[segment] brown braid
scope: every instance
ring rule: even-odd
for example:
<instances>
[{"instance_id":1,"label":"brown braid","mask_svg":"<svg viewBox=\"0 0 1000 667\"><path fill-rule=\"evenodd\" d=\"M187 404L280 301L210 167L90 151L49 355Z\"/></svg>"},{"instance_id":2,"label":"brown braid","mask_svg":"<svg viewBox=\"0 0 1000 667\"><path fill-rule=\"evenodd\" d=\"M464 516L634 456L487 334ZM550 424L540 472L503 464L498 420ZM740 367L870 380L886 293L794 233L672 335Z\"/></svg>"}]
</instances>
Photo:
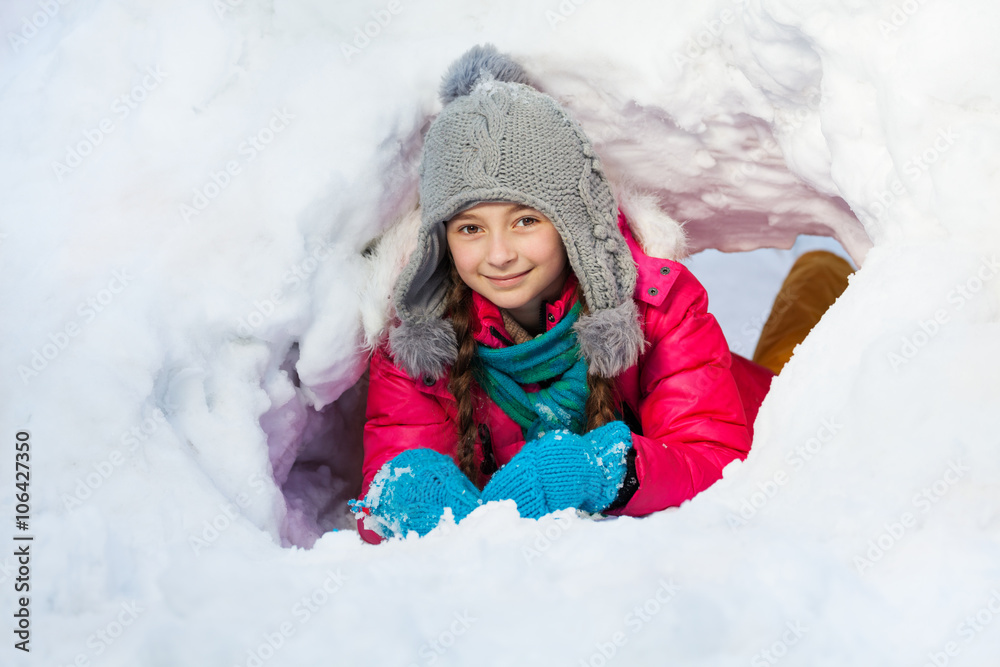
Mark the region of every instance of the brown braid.
<instances>
[{"instance_id":1,"label":"brown braid","mask_svg":"<svg viewBox=\"0 0 1000 667\"><path fill-rule=\"evenodd\" d=\"M453 264L451 270L451 285L446 298L446 310L450 315L458 346L457 358L451 370L448 386L457 403L457 424L458 438L457 455L460 469L475 483L478 477L474 462L474 457L478 426L475 420L472 392L474 381L472 366L476 343L470 331L471 289L463 282Z\"/></svg>"},{"instance_id":2,"label":"brown braid","mask_svg":"<svg viewBox=\"0 0 1000 667\"><path fill-rule=\"evenodd\" d=\"M457 401L457 426L458 438L457 455L460 469L475 483L479 476L474 460L478 428L475 418L472 389L475 382L472 367L476 344L470 330L471 290L461 279L452 263L451 272L451 284L446 299L446 311L450 316L458 345L457 359L452 367L447 388ZM585 406L587 432L616 420L617 401L612 380L588 373L587 377L589 393ZM577 297L583 305L583 313L590 312L581 290L578 286Z\"/></svg>"},{"instance_id":3,"label":"brown braid","mask_svg":"<svg viewBox=\"0 0 1000 667\"><path fill-rule=\"evenodd\" d=\"M616 412L617 402L611 380L600 376L588 373L588 382L589 394L585 406L585 410L587 418L587 431L593 430L618 419Z\"/></svg>"}]
</instances>

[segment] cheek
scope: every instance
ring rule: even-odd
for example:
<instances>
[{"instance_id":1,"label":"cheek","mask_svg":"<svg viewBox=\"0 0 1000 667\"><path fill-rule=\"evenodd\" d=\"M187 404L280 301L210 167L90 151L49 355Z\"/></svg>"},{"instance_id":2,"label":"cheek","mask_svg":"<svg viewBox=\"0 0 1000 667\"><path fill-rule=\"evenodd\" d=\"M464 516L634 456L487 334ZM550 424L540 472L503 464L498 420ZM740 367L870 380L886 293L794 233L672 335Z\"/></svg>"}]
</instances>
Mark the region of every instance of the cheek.
<instances>
[{"instance_id":1,"label":"cheek","mask_svg":"<svg viewBox=\"0 0 1000 667\"><path fill-rule=\"evenodd\" d=\"M535 262L537 264L545 266L548 271L554 274L559 274L568 263L567 255L560 237L556 234L547 238L542 242L534 246Z\"/></svg>"},{"instance_id":2,"label":"cheek","mask_svg":"<svg viewBox=\"0 0 1000 667\"><path fill-rule=\"evenodd\" d=\"M452 260L460 276L464 279L469 275L474 273L478 264L478 261L473 250L468 244L456 243L449 243L449 248Z\"/></svg>"}]
</instances>

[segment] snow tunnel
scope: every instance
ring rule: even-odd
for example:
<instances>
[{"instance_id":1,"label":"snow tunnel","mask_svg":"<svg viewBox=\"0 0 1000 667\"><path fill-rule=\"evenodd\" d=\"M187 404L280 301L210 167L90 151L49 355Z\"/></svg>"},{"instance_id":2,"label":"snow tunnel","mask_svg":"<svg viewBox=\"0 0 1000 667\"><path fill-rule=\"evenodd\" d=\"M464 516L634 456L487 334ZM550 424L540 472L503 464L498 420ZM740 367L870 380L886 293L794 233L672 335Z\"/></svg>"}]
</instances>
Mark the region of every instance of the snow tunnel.
<instances>
[{"instance_id":1,"label":"snow tunnel","mask_svg":"<svg viewBox=\"0 0 1000 667\"><path fill-rule=\"evenodd\" d=\"M1000 3L812 0L414 2L9 0L0 9L7 49L1 60L0 228L2 416L8 439L31 433L31 654L11 651L10 664L247 665L378 664L570 664L614 664L778 665L994 665L1000 652L1000 493L997 448L1000 359L1000 169L1000 49L995 48ZM752 454L687 504L637 519L600 520L560 513L531 522L499 502L451 530L373 547L360 541L343 503L358 490L366 346L385 321L397 247L405 246L422 131L438 109L439 77L458 54L484 41L512 54L585 127L634 222L686 232L644 237L651 254L699 258L712 254L736 283L747 282L729 267L810 234L833 238L862 269L774 382L757 418ZM11 611L16 559L9 550L0 568ZM719 313L724 288L709 287L710 311ZM448 629L465 617L477 619L460 637ZM18 489L2 493L12 518Z\"/></svg>"},{"instance_id":2,"label":"snow tunnel","mask_svg":"<svg viewBox=\"0 0 1000 667\"><path fill-rule=\"evenodd\" d=\"M537 65L542 88L571 110L594 142L619 201L649 255L693 261L702 250L717 250L730 255L765 248L790 249L800 236L829 237L859 268L872 245L864 226L832 184L812 182L792 169L786 149L805 160L820 131L821 81L815 80L770 96L757 90L743 105L729 101L726 110L700 116L689 109L675 117L670 109L686 107L683 94L644 104L619 91L616 82L629 78L629 72L548 61ZM347 511L346 501L360 492L361 443L367 376L361 365L342 364L340 375L322 372L327 397L331 386L344 391L319 410L309 398L317 395L303 386L296 370L298 347L293 344L282 366L296 391L285 403L277 399L259 423L268 436L269 458L288 507L281 534L285 543L307 546L329 529L353 529L354 520ZM362 335L370 346L387 319L388 288L411 248L404 241L415 236L416 165L430 114L423 112L381 139L380 192L376 228L385 232L372 236L361 253L367 273ZM755 294L741 293L766 314L779 285L765 280ZM751 357L752 348L730 341L732 351ZM725 295L709 292L710 300L726 304ZM705 72L688 73L704 85ZM689 85L682 76L677 85L681 92ZM723 90L705 92L722 98Z\"/></svg>"}]
</instances>

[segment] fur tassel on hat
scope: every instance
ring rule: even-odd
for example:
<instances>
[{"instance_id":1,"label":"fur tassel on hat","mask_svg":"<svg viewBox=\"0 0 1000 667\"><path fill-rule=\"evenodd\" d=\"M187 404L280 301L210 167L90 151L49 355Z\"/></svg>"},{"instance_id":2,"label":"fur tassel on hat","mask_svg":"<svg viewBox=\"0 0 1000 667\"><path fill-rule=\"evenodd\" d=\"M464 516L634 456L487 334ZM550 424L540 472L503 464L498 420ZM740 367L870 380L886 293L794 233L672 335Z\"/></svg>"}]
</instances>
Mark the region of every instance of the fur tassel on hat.
<instances>
[{"instance_id":1,"label":"fur tassel on hat","mask_svg":"<svg viewBox=\"0 0 1000 667\"><path fill-rule=\"evenodd\" d=\"M457 343L454 331L449 322L441 318L436 318L419 323L411 324L403 323L389 331L389 346L392 351L395 362L412 377L429 378L436 381L443 375L446 366L453 364L457 357Z\"/></svg>"},{"instance_id":2,"label":"fur tassel on hat","mask_svg":"<svg viewBox=\"0 0 1000 667\"><path fill-rule=\"evenodd\" d=\"M579 318L574 326L583 357L587 359L589 372L605 378L612 378L636 363L640 352L645 345L645 340L641 329L638 324L639 312L634 300L630 299L614 308L602 310Z\"/></svg>"}]
</instances>

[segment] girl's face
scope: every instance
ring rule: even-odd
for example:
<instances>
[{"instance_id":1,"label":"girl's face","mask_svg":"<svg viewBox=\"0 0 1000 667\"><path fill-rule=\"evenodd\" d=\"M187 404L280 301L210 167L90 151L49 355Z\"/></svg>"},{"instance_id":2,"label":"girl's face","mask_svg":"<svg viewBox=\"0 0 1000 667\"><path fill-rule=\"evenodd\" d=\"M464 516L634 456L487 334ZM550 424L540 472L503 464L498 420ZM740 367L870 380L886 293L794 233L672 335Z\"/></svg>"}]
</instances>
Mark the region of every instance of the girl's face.
<instances>
[{"instance_id":1,"label":"girl's face","mask_svg":"<svg viewBox=\"0 0 1000 667\"><path fill-rule=\"evenodd\" d=\"M530 331L540 329L540 307L543 302L558 298L569 272L569 266L565 249L560 236L551 221L537 210L520 204L507 202L482 202L460 213L446 223L446 234L451 256L461 279L473 290L510 313L518 323Z\"/></svg>"}]
</instances>

